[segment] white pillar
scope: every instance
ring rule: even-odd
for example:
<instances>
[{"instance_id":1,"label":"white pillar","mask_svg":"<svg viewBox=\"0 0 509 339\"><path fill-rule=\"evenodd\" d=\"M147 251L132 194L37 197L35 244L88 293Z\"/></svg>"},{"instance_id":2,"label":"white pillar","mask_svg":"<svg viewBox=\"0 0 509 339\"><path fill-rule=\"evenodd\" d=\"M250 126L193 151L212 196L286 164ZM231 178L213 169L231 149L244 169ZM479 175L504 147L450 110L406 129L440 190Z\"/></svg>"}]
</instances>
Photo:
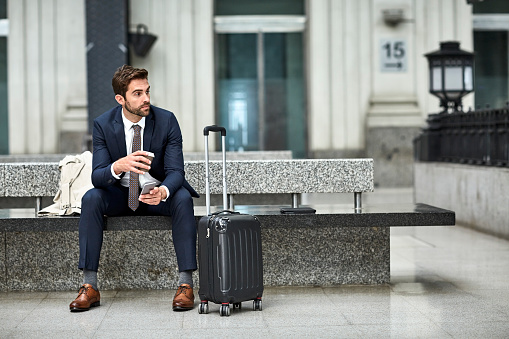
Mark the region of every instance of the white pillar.
<instances>
[{"instance_id":1,"label":"white pillar","mask_svg":"<svg viewBox=\"0 0 509 339\"><path fill-rule=\"evenodd\" d=\"M85 17L84 2L80 0L47 0L43 1L8 1L8 14L10 26L10 34L8 40L8 59L9 145L11 154L57 153L59 149L59 142L63 121L73 101L86 102L86 78L84 21Z\"/></svg>"},{"instance_id":2,"label":"white pillar","mask_svg":"<svg viewBox=\"0 0 509 339\"><path fill-rule=\"evenodd\" d=\"M159 37L147 57L143 58L132 55L132 66L147 68L152 89L152 103L175 113L179 122L183 136L183 146L185 151L203 150L203 136L201 132L204 126L215 123L214 73L213 32L213 0L192 0L188 1L174 0L130 1L131 24L132 30L139 22L147 25L151 33Z\"/></svg>"},{"instance_id":3,"label":"white pillar","mask_svg":"<svg viewBox=\"0 0 509 339\"><path fill-rule=\"evenodd\" d=\"M329 0L315 0L307 2L308 24L309 33L307 42L308 60L308 69L309 131L309 142L311 150L326 150L331 148L331 136L332 132L331 115L330 88L330 76L329 27L329 18L330 4Z\"/></svg>"},{"instance_id":4,"label":"white pillar","mask_svg":"<svg viewBox=\"0 0 509 339\"><path fill-rule=\"evenodd\" d=\"M373 40L372 45L373 82L367 119L367 127L377 127L392 126L396 127L411 126L420 126L423 122L418 100L416 81L415 28L414 0L404 0L388 2L381 0L373 0L372 13ZM392 26L384 21L384 11L397 11L401 11L403 20L401 23Z\"/></svg>"},{"instance_id":5,"label":"white pillar","mask_svg":"<svg viewBox=\"0 0 509 339\"><path fill-rule=\"evenodd\" d=\"M207 125L211 125L216 123L215 110L214 49L213 0L194 0L195 4L195 8L194 12L195 18L195 34L193 38L195 51L195 78L195 87L196 93L194 96L196 114L195 112L196 122L192 134L194 137L194 148L186 148L186 150L202 151L204 150L202 129ZM215 143L213 137L209 141L212 148Z\"/></svg>"}]
</instances>

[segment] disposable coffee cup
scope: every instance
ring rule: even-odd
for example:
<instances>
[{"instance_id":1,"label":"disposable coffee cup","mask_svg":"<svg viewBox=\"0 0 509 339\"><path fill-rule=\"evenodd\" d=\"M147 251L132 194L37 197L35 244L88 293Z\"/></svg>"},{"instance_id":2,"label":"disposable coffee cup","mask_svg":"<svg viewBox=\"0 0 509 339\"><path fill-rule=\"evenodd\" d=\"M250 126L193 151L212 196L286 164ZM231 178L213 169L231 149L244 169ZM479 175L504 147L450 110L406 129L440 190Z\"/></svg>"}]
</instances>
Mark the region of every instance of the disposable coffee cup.
<instances>
[{"instance_id":1,"label":"disposable coffee cup","mask_svg":"<svg viewBox=\"0 0 509 339\"><path fill-rule=\"evenodd\" d=\"M152 162L152 161L154 157L154 153L150 152L147 152L147 154L143 156L148 159ZM141 168L139 169L145 172L149 171L147 170L149 169Z\"/></svg>"}]
</instances>

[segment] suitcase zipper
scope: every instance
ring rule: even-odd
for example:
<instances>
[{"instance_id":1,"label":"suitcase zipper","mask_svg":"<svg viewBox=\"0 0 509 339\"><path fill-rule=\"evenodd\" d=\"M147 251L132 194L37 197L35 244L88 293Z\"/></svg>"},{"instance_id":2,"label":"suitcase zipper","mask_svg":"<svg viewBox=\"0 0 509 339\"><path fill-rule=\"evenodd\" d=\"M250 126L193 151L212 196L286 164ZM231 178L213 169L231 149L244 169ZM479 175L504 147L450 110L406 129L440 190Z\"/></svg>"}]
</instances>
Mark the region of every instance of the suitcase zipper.
<instances>
[{"instance_id":1,"label":"suitcase zipper","mask_svg":"<svg viewBox=\"0 0 509 339\"><path fill-rule=\"evenodd\" d=\"M214 285L214 272L213 267L214 263L213 258L213 239L210 239L210 227L211 219L209 219L207 227L207 239L208 259L207 257L208 263L208 277L209 295L211 300L215 300Z\"/></svg>"}]
</instances>

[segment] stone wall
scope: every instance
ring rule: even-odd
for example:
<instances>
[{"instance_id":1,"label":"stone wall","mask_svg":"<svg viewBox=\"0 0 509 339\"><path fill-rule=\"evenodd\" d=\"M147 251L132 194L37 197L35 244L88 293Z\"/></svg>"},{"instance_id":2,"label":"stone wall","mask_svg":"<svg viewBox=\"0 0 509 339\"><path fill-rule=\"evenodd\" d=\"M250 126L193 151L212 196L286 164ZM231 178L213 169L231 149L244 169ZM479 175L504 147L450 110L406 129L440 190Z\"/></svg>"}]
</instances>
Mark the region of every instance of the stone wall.
<instances>
[{"instance_id":1,"label":"stone wall","mask_svg":"<svg viewBox=\"0 0 509 339\"><path fill-rule=\"evenodd\" d=\"M367 136L367 142L366 156L374 159L374 166L375 170L374 175L375 187L389 187L393 188L400 187L411 187L413 184L413 140L419 133L421 129L417 127L376 127L368 129Z\"/></svg>"},{"instance_id":2,"label":"stone wall","mask_svg":"<svg viewBox=\"0 0 509 339\"><path fill-rule=\"evenodd\" d=\"M504 238L509 240L509 215L507 197L509 190L509 168L480 166L433 162L416 162L414 168L415 192L415 201L430 204L455 211L457 223L491 234Z\"/></svg>"}]
</instances>

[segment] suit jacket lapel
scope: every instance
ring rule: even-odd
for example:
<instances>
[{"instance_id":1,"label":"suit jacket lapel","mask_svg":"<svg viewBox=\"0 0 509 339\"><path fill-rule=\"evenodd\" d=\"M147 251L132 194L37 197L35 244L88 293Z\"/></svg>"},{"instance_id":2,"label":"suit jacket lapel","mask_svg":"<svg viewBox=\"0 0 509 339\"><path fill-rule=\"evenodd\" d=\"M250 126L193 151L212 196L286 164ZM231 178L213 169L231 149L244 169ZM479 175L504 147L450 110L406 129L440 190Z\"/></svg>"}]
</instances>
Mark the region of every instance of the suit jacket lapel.
<instances>
[{"instance_id":1,"label":"suit jacket lapel","mask_svg":"<svg viewBox=\"0 0 509 339\"><path fill-rule=\"evenodd\" d=\"M154 116L154 112L151 106L150 110L150 114L145 118L145 129L143 139L143 150L148 151L150 151L151 147L151 143L154 130L154 123L155 125Z\"/></svg>"},{"instance_id":2,"label":"suit jacket lapel","mask_svg":"<svg viewBox=\"0 0 509 339\"><path fill-rule=\"evenodd\" d=\"M122 118L122 106L117 106L119 107L116 112L113 125L116 142L118 149L119 154L120 154L119 158L127 156L126 142L124 128L124 126Z\"/></svg>"}]
</instances>

